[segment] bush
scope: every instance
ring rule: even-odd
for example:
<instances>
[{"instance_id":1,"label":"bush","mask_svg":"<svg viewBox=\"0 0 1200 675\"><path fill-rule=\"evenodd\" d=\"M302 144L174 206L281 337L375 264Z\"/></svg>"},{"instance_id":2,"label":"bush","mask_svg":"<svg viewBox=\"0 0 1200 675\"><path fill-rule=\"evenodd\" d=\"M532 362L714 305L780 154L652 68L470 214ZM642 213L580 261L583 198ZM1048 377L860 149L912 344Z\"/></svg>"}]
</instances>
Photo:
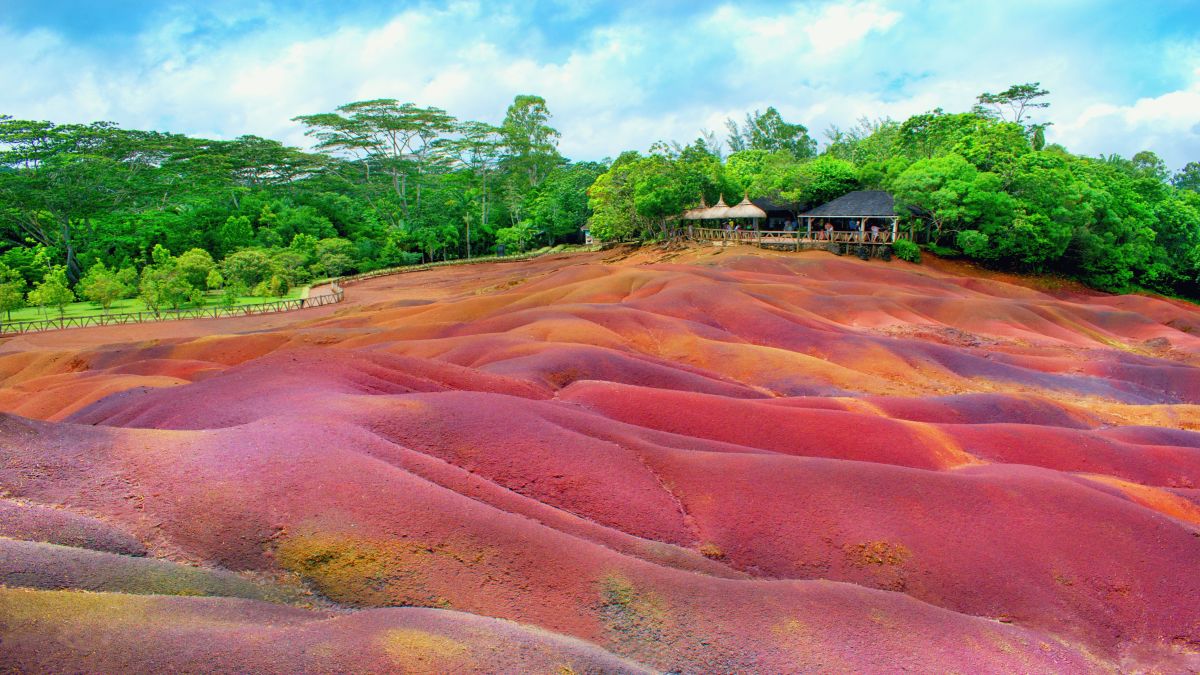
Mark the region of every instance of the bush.
<instances>
[{"instance_id":1,"label":"bush","mask_svg":"<svg viewBox=\"0 0 1200 675\"><path fill-rule=\"evenodd\" d=\"M963 230L957 234L956 240L956 244L966 256L977 259L982 259L988 257L989 249L989 236L977 230Z\"/></svg>"},{"instance_id":2,"label":"bush","mask_svg":"<svg viewBox=\"0 0 1200 675\"><path fill-rule=\"evenodd\" d=\"M942 258L956 258L962 255L962 251L957 248L955 248L948 246L942 246L936 243L931 242L923 246L924 249Z\"/></svg>"},{"instance_id":3,"label":"bush","mask_svg":"<svg viewBox=\"0 0 1200 675\"><path fill-rule=\"evenodd\" d=\"M915 263L920 263L921 254L919 246L911 241L903 239L899 239L894 243L893 248L895 255L904 260Z\"/></svg>"}]
</instances>

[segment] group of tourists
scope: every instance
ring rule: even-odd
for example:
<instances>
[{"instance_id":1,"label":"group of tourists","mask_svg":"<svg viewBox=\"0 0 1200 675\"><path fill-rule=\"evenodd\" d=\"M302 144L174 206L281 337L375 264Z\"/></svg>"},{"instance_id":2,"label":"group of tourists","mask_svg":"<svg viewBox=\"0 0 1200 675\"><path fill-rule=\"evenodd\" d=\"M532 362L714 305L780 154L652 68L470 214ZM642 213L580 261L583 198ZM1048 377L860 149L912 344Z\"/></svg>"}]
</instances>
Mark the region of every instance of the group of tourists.
<instances>
[{"instance_id":1,"label":"group of tourists","mask_svg":"<svg viewBox=\"0 0 1200 675\"><path fill-rule=\"evenodd\" d=\"M818 221L813 224L813 230L817 232L816 238L822 240L834 240L835 227L831 221L827 220L825 221ZM869 236L865 237L866 241L877 242L885 241L886 237L877 222L869 225L868 230ZM848 231L856 234L862 232L867 219L862 220L851 220L848 227ZM860 237L855 236L851 239L857 239Z\"/></svg>"},{"instance_id":2,"label":"group of tourists","mask_svg":"<svg viewBox=\"0 0 1200 675\"><path fill-rule=\"evenodd\" d=\"M831 241L835 239L834 233L838 231L848 231L854 233L862 232L867 219L860 220L854 219L849 222L848 230L837 230L831 220L818 220L812 223L812 230L817 240ZM876 221L867 226L865 241L873 242L885 242L887 238ZM747 227L732 220L727 220L722 227L727 231L739 231L756 228ZM797 231L800 226L797 220L788 220L782 224L782 230L788 232ZM851 240L858 240L859 236L853 236Z\"/></svg>"}]
</instances>

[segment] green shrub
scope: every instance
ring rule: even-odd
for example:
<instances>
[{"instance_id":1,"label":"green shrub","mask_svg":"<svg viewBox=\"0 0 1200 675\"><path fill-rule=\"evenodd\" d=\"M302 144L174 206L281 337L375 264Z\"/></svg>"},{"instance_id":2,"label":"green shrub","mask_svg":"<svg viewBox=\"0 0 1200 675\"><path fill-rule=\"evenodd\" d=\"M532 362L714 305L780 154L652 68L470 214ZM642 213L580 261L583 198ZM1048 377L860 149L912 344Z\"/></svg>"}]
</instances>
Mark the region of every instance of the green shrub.
<instances>
[{"instance_id":1,"label":"green shrub","mask_svg":"<svg viewBox=\"0 0 1200 675\"><path fill-rule=\"evenodd\" d=\"M929 243L923 246L924 249L940 257L947 258L956 258L962 255L962 251L957 248L947 246L943 246L936 243Z\"/></svg>"},{"instance_id":2,"label":"green shrub","mask_svg":"<svg viewBox=\"0 0 1200 675\"><path fill-rule=\"evenodd\" d=\"M956 243L965 255L971 258L980 259L988 257L989 249L989 235L973 229L959 232L956 238Z\"/></svg>"},{"instance_id":3,"label":"green shrub","mask_svg":"<svg viewBox=\"0 0 1200 675\"><path fill-rule=\"evenodd\" d=\"M921 255L920 249L918 245L908 240L900 239L894 243L893 249L896 256L902 259L910 262L919 263Z\"/></svg>"}]
</instances>

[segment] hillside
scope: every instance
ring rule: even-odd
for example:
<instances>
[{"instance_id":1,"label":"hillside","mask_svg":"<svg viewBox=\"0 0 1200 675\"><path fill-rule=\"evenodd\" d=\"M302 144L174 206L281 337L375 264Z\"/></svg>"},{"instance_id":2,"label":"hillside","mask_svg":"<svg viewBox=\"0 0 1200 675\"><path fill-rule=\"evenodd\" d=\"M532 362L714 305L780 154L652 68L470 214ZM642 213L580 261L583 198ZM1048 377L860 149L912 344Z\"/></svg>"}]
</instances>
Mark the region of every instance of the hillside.
<instances>
[{"instance_id":1,"label":"hillside","mask_svg":"<svg viewBox=\"0 0 1200 675\"><path fill-rule=\"evenodd\" d=\"M285 315L95 328L22 336L0 345L0 657L20 670L219 669L276 672L346 668L424 672L860 671L1069 672L1200 669L1200 337L1200 308L1152 297L1042 288L952 265L928 266L738 248L642 248L453 267L377 279L350 287L344 304Z\"/></svg>"}]
</instances>

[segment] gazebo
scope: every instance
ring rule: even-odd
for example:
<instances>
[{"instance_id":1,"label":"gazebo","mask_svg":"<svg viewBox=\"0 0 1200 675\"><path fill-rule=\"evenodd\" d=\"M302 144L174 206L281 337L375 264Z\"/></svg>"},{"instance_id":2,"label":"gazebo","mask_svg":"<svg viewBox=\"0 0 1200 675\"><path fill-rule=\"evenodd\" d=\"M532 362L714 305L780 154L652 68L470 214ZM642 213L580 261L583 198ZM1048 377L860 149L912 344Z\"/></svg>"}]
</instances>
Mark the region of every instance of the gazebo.
<instances>
[{"instance_id":1,"label":"gazebo","mask_svg":"<svg viewBox=\"0 0 1200 675\"><path fill-rule=\"evenodd\" d=\"M894 242L897 237L898 217L895 211L893 195L885 191L868 190L851 192L801 214L800 218L804 219L807 235L811 239L813 235L813 219L834 224L835 239L842 239L848 241L873 241ZM870 239L865 235L870 225L890 224L890 233L882 228L878 236Z\"/></svg>"}]
</instances>

